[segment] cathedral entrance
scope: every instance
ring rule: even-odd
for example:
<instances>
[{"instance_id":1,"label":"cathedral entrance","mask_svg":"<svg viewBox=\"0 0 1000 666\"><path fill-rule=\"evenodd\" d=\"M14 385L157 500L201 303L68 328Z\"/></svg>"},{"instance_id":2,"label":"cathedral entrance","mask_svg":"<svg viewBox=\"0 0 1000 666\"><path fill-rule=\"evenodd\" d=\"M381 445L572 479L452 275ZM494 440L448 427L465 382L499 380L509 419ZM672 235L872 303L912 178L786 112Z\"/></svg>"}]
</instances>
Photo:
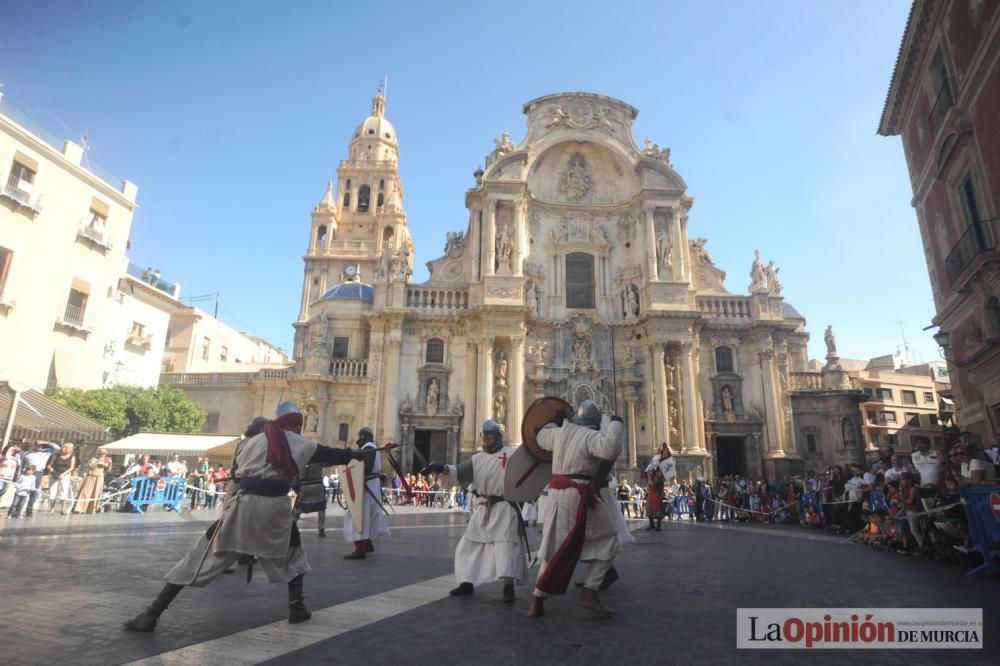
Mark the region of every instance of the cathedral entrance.
<instances>
[{"instance_id":1,"label":"cathedral entrance","mask_svg":"<svg viewBox=\"0 0 1000 666\"><path fill-rule=\"evenodd\" d=\"M447 431L441 430L415 429L413 442L415 449L429 462L447 462ZM411 459L410 472L418 473L424 465L419 455L413 455Z\"/></svg>"},{"instance_id":2,"label":"cathedral entrance","mask_svg":"<svg viewBox=\"0 0 1000 666\"><path fill-rule=\"evenodd\" d=\"M719 477L734 475L746 476L747 472L746 455L746 436L716 436L716 453L717 473Z\"/></svg>"}]
</instances>

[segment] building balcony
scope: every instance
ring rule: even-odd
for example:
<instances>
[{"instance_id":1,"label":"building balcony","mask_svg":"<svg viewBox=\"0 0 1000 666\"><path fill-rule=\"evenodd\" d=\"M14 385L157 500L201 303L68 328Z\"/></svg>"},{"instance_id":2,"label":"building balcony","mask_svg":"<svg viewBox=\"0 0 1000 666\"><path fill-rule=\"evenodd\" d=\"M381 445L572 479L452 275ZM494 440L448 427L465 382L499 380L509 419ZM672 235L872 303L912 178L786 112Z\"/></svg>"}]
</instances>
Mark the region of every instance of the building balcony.
<instances>
[{"instance_id":1,"label":"building balcony","mask_svg":"<svg viewBox=\"0 0 1000 666\"><path fill-rule=\"evenodd\" d=\"M155 274L143 269L131 262L127 265L126 274L157 289L174 298L179 298L180 283L172 283L162 279Z\"/></svg>"},{"instance_id":2,"label":"building balcony","mask_svg":"<svg viewBox=\"0 0 1000 666\"><path fill-rule=\"evenodd\" d=\"M701 297L697 298L697 307L700 312L712 317L746 319L751 319L750 299L747 297L721 297Z\"/></svg>"},{"instance_id":3,"label":"building balcony","mask_svg":"<svg viewBox=\"0 0 1000 666\"><path fill-rule=\"evenodd\" d=\"M34 216L42 211L41 196L33 193L33 184L20 180L15 174L11 173L6 180L3 188L0 192L1 197L13 202L16 206L27 209Z\"/></svg>"},{"instance_id":4,"label":"building balcony","mask_svg":"<svg viewBox=\"0 0 1000 666\"><path fill-rule=\"evenodd\" d=\"M89 244L101 251L105 253L113 249L113 244L105 230L94 225L91 217L85 217L81 219L77 234L77 239Z\"/></svg>"},{"instance_id":5,"label":"building balcony","mask_svg":"<svg viewBox=\"0 0 1000 666\"><path fill-rule=\"evenodd\" d=\"M811 390L822 390L822 375L818 372L792 372L790 375L790 389L794 391Z\"/></svg>"},{"instance_id":6,"label":"building balcony","mask_svg":"<svg viewBox=\"0 0 1000 666\"><path fill-rule=\"evenodd\" d=\"M330 374L339 377L355 377L360 378L367 377L367 371L368 361L365 359L333 359L330 364Z\"/></svg>"},{"instance_id":7,"label":"building balcony","mask_svg":"<svg viewBox=\"0 0 1000 666\"><path fill-rule=\"evenodd\" d=\"M463 310L468 309L469 299L467 290L455 289L420 287L407 287L406 301L407 307L423 311L429 311L433 312Z\"/></svg>"},{"instance_id":8,"label":"building balcony","mask_svg":"<svg viewBox=\"0 0 1000 666\"><path fill-rule=\"evenodd\" d=\"M93 329L89 326L85 326L83 321L84 313L84 309L80 306L71 304L67 304L64 311L56 316L56 326L68 329L71 333L81 335L84 337L89 336Z\"/></svg>"},{"instance_id":9,"label":"building balcony","mask_svg":"<svg viewBox=\"0 0 1000 666\"><path fill-rule=\"evenodd\" d=\"M941 126L949 110L954 104L954 96L952 90L952 78L947 78L942 83L939 89L934 103L928 117L928 122L932 132L936 132Z\"/></svg>"},{"instance_id":10,"label":"building balcony","mask_svg":"<svg viewBox=\"0 0 1000 666\"><path fill-rule=\"evenodd\" d=\"M129 334L126 339L126 344L132 347L144 350L150 349L152 344L152 338L151 334L141 335L143 334Z\"/></svg>"},{"instance_id":11,"label":"building balcony","mask_svg":"<svg viewBox=\"0 0 1000 666\"><path fill-rule=\"evenodd\" d=\"M945 260L945 268L952 287L956 289L961 278L979 257L988 253L995 253L1000 245L1000 218L981 221L969 226Z\"/></svg>"}]
</instances>

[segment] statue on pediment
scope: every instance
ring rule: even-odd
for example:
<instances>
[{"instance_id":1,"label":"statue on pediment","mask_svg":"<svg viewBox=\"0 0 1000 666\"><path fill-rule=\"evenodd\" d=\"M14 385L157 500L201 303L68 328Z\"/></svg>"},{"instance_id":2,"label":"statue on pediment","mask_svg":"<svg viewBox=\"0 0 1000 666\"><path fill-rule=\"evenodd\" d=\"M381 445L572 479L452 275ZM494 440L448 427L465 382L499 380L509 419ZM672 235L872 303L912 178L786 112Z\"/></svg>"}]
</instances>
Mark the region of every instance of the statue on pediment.
<instances>
[{"instance_id":1,"label":"statue on pediment","mask_svg":"<svg viewBox=\"0 0 1000 666\"><path fill-rule=\"evenodd\" d=\"M755 250L755 258L750 272L751 282L749 288L750 294L767 293L766 279L764 267L760 259L760 254L759 250Z\"/></svg>"}]
</instances>

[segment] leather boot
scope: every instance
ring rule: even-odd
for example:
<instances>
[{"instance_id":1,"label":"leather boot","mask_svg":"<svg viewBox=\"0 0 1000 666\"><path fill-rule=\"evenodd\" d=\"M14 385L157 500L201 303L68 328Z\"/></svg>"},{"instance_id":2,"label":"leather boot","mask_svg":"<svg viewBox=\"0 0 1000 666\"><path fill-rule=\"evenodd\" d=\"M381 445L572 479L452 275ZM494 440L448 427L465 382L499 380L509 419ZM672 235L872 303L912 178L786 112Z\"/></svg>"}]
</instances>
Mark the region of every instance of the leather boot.
<instances>
[{"instance_id":1,"label":"leather boot","mask_svg":"<svg viewBox=\"0 0 1000 666\"><path fill-rule=\"evenodd\" d=\"M184 586L167 583L152 604L141 613L123 624L124 628L128 630L142 632L150 632L154 631L159 618Z\"/></svg>"},{"instance_id":2,"label":"leather boot","mask_svg":"<svg viewBox=\"0 0 1000 666\"><path fill-rule=\"evenodd\" d=\"M614 615L615 611L604 605L600 600L596 591L584 587L578 600L578 605L587 609L603 617L609 617Z\"/></svg>"},{"instance_id":3,"label":"leather boot","mask_svg":"<svg viewBox=\"0 0 1000 666\"><path fill-rule=\"evenodd\" d=\"M513 583L506 583L503 587L503 595L502 599L503 603L514 603L516 599L515 598L514 586Z\"/></svg>"},{"instance_id":4,"label":"leather boot","mask_svg":"<svg viewBox=\"0 0 1000 666\"><path fill-rule=\"evenodd\" d=\"M605 575L603 580L599 587L601 591L608 589L611 585L619 579L619 575L616 569L612 566Z\"/></svg>"},{"instance_id":5,"label":"leather boot","mask_svg":"<svg viewBox=\"0 0 1000 666\"><path fill-rule=\"evenodd\" d=\"M530 606L529 604L528 615L530 617L541 617L545 615L544 604L544 599L533 594Z\"/></svg>"},{"instance_id":6,"label":"leather boot","mask_svg":"<svg viewBox=\"0 0 1000 666\"><path fill-rule=\"evenodd\" d=\"M466 596L474 594L474 588L473 584L467 582L459 583L459 586L451 590L449 593L450 596Z\"/></svg>"},{"instance_id":7,"label":"leather boot","mask_svg":"<svg viewBox=\"0 0 1000 666\"><path fill-rule=\"evenodd\" d=\"M311 618L311 612L304 606L303 585L304 575L299 575L288 583L289 613L288 620L289 624L294 624L306 621Z\"/></svg>"}]
</instances>

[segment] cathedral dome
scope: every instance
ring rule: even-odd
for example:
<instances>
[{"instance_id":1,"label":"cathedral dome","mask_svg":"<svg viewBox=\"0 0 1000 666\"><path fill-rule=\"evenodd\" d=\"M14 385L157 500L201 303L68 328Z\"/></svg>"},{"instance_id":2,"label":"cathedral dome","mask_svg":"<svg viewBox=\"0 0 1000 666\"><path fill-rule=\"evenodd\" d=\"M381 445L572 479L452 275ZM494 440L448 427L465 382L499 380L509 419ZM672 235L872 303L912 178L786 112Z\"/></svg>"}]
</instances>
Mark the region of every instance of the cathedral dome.
<instances>
[{"instance_id":1,"label":"cathedral dome","mask_svg":"<svg viewBox=\"0 0 1000 666\"><path fill-rule=\"evenodd\" d=\"M354 140L370 140L377 139L396 147L398 146L395 128L384 116L385 104L385 99L380 91L373 99L372 114L359 125L353 136Z\"/></svg>"},{"instance_id":2,"label":"cathedral dome","mask_svg":"<svg viewBox=\"0 0 1000 666\"><path fill-rule=\"evenodd\" d=\"M359 282L345 282L335 286L324 294L318 301L335 300L359 301L371 304L374 300L374 288L370 285Z\"/></svg>"}]
</instances>

